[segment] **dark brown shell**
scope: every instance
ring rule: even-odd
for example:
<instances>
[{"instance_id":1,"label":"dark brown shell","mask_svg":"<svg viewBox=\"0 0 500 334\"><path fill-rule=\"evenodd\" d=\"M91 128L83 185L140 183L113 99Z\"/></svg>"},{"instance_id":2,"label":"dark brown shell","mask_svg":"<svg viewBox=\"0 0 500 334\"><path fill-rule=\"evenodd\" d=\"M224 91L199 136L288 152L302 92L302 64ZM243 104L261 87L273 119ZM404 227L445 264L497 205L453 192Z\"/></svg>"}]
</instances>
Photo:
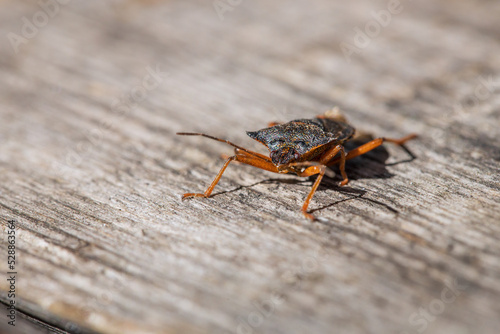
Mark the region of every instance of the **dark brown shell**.
<instances>
[{"instance_id":1,"label":"dark brown shell","mask_svg":"<svg viewBox=\"0 0 500 334\"><path fill-rule=\"evenodd\" d=\"M313 119L300 119L277 125L252 132L247 132L247 135L263 144L269 149L272 161L276 166L298 161L312 160L330 146L340 144L353 136L355 129L348 124L327 118L315 118Z\"/></svg>"}]
</instances>

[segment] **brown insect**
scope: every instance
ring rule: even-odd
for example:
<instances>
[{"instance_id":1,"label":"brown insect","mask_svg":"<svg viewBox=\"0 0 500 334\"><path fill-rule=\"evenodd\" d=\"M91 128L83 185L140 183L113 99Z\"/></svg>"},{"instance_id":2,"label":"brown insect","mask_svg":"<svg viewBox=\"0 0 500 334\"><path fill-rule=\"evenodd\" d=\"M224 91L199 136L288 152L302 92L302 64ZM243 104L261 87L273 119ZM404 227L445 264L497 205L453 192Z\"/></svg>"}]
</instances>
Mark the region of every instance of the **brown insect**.
<instances>
[{"instance_id":1,"label":"brown insect","mask_svg":"<svg viewBox=\"0 0 500 334\"><path fill-rule=\"evenodd\" d=\"M360 155L364 154L387 142L401 145L418 136L414 133L400 139L377 138L346 153L343 144L354 136L355 129L347 123L345 119L336 109L312 119L300 119L291 121L287 123L270 123L269 127L253 132L247 132L247 135L263 144L268 148L270 153L269 157L259 153L251 151L225 140L201 133L177 133L177 135L203 136L229 144L236 148L233 156L229 157L211 184L204 193L185 193L181 199L192 197L209 197L229 164L234 161L250 165L258 168L276 173L291 173L303 177L319 174L314 183L302 207L302 213L308 218L314 220L314 216L307 212L309 204L323 177L327 171L327 167L338 164L343 179L339 185L343 186L347 184L348 180L345 170L345 162Z\"/></svg>"}]
</instances>

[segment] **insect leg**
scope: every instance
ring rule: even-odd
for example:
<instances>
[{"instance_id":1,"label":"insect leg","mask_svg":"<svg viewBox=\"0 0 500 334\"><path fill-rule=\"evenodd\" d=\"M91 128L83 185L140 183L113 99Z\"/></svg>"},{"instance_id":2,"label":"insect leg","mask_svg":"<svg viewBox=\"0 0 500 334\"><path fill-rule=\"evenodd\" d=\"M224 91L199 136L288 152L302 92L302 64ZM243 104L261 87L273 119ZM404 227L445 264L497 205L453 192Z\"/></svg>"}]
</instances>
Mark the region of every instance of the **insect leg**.
<instances>
[{"instance_id":1,"label":"insect leg","mask_svg":"<svg viewBox=\"0 0 500 334\"><path fill-rule=\"evenodd\" d=\"M286 170L290 172L294 173L301 177L305 177L317 174L317 173L308 174L309 167L314 166L319 166L324 165L317 161L305 161L303 162L293 162L286 165L282 170ZM336 174L334 172L328 169L325 170L325 175L326 175L333 178ZM301 172L296 170L298 169L295 168L288 168L291 167L307 167Z\"/></svg>"},{"instance_id":2,"label":"insect leg","mask_svg":"<svg viewBox=\"0 0 500 334\"><path fill-rule=\"evenodd\" d=\"M223 166L211 184L204 193L187 193L182 196L182 200L183 199L191 197L203 197L208 198L219 181L222 175L226 169L230 162L234 161L238 157L234 156L232 156L228 158Z\"/></svg>"},{"instance_id":3,"label":"insect leg","mask_svg":"<svg viewBox=\"0 0 500 334\"><path fill-rule=\"evenodd\" d=\"M323 178L327 170L326 164L336 155L340 152L341 153L340 162L341 162L340 169L343 180L340 184L340 186L344 186L348 183L348 179L345 170L345 163L346 157L343 145L337 145L324 152L319 161L309 161L293 163L289 164L290 167L295 166L310 166L302 172L296 172L297 175L301 177L305 177L314 175L319 174L312 188L303 205L302 209L302 213L309 219L314 220L314 216L306 212L312 198Z\"/></svg>"},{"instance_id":4,"label":"insect leg","mask_svg":"<svg viewBox=\"0 0 500 334\"><path fill-rule=\"evenodd\" d=\"M326 165L320 165L316 166L312 166L308 168L303 172L298 174L299 176L304 177L310 176L312 175L319 174L317 177L315 182L312 187L310 192L306 198L303 205L301 209L302 212L305 217L311 220L315 220L315 217L311 214L307 212L308 207L312 198L318 187L325 173L326 169Z\"/></svg>"},{"instance_id":5,"label":"insect leg","mask_svg":"<svg viewBox=\"0 0 500 334\"><path fill-rule=\"evenodd\" d=\"M376 148L381 145L385 142L390 142L399 145L403 145L408 141L417 137L417 134L412 134L405 137L399 139L383 138L378 138L371 141L348 152L344 160L349 160L356 157L366 153ZM330 166L341 162L342 158L338 158L331 161L326 165Z\"/></svg>"},{"instance_id":6,"label":"insect leg","mask_svg":"<svg viewBox=\"0 0 500 334\"><path fill-rule=\"evenodd\" d=\"M323 153L323 154L320 159L320 163L325 165L329 165L329 162L336 156L339 151L341 155L340 158L335 159L341 162L339 167L343 180L340 182L339 186L344 186L348 183L348 179L347 175L345 171L345 166L346 156L344 148L342 145L338 145Z\"/></svg>"},{"instance_id":7,"label":"insect leg","mask_svg":"<svg viewBox=\"0 0 500 334\"><path fill-rule=\"evenodd\" d=\"M270 158L255 152L249 151L243 151L235 148L236 157L236 161L243 163L265 170L276 173L287 173L283 171L279 171L277 167L272 163Z\"/></svg>"},{"instance_id":8,"label":"insect leg","mask_svg":"<svg viewBox=\"0 0 500 334\"><path fill-rule=\"evenodd\" d=\"M228 166L232 161L236 161L250 165L258 168L277 173L279 173L278 169L270 162L269 158L254 152L241 150L237 148L235 151L235 155L228 158L219 172L211 184L204 193L187 193L182 196L182 199L193 197L204 197L206 198L210 196L213 190L219 181L222 175ZM259 156L261 156L267 159L264 159Z\"/></svg>"}]
</instances>

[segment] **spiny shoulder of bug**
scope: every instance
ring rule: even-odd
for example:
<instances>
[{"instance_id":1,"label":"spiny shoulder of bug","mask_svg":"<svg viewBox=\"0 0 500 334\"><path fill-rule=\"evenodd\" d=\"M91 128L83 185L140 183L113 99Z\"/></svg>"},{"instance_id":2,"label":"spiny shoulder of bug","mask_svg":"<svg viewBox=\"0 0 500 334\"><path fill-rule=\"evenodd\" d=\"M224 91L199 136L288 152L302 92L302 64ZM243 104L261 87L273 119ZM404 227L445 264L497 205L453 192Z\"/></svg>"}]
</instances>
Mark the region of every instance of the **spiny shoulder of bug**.
<instances>
[{"instance_id":1,"label":"spiny shoulder of bug","mask_svg":"<svg viewBox=\"0 0 500 334\"><path fill-rule=\"evenodd\" d=\"M318 117L311 119L299 119L252 132L247 132L248 136L260 142L268 148L272 162L278 166L287 164L293 162L299 162L313 159L318 156L327 148L337 144L341 144L353 136L355 129L347 123L345 118L336 108Z\"/></svg>"}]
</instances>

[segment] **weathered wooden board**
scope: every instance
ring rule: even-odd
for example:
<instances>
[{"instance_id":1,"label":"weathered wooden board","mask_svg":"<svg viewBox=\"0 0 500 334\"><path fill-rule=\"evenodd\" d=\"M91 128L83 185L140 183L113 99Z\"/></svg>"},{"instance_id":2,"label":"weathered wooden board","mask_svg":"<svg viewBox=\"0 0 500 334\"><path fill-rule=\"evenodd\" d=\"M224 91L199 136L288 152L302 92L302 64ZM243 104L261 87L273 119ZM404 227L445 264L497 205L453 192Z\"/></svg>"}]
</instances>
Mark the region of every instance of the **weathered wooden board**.
<instances>
[{"instance_id":1,"label":"weathered wooden board","mask_svg":"<svg viewBox=\"0 0 500 334\"><path fill-rule=\"evenodd\" d=\"M147 333L497 333L500 322L500 56L499 1L403 1L397 6L387 1L220 1L232 9L217 13L211 1L75 1L44 8L52 15L44 17L40 3L1 1L0 98L0 215L2 234L0 271L7 273L7 220L16 220L16 303L19 311L69 332ZM231 148L204 138L174 136L176 131L203 131L266 152L244 132L262 128L269 122L311 117L335 106L342 108L353 125L376 136L399 137L416 131L421 137L407 145L417 159L408 162L408 152L389 145L347 164L350 185L339 189L336 178L324 181L309 207L320 221L306 221L298 211L314 180L273 174L245 166L230 166L210 199L179 200L182 193L205 190L223 163L220 153L231 153ZM0 279L0 300L10 303L8 282ZM2 315L2 331L14 330Z\"/></svg>"}]
</instances>

